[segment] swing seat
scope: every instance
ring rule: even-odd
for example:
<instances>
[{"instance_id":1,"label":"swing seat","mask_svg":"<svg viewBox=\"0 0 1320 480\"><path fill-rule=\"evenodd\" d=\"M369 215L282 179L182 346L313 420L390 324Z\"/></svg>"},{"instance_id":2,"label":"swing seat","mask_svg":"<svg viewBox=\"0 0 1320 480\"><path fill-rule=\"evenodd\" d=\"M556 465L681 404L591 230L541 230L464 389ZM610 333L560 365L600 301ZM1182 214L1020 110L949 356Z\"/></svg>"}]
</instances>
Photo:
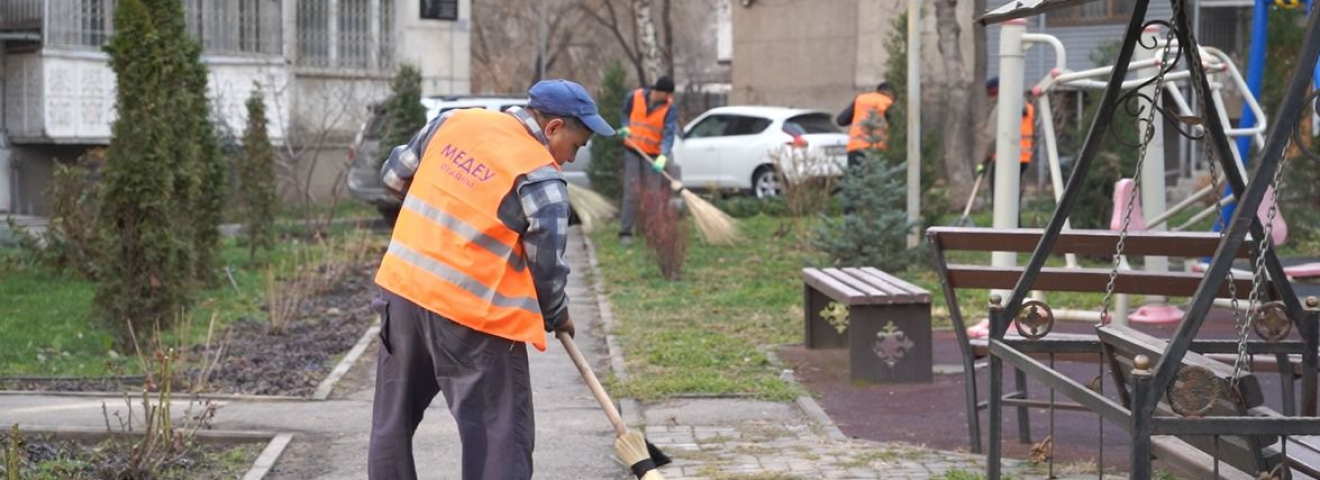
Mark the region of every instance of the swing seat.
<instances>
[{"instance_id":1,"label":"swing seat","mask_svg":"<svg viewBox=\"0 0 1320 480\"><path fill-rule=\"evenodd\" d=\"M1320 262L1314 262L1305 264L1297 265L1290 267L1285 267L1284 270L1285 274L1291 279L1303 279L1320 278Z\"/></svg>"}]
</instances>

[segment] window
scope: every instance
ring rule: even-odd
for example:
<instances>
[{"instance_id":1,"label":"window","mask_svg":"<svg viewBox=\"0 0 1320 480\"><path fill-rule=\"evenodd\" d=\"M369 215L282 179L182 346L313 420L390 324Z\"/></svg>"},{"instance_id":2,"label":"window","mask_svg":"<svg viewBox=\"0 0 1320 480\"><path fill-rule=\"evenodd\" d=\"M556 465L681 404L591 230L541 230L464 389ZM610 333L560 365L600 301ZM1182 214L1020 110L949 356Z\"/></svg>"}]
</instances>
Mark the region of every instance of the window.
<instances>
[{"instance_id":1,"label":"window","mask_svg":"<svg viewBox=\"0 0 1320 480\"><path fill-rule=\"evenodd\" d=\"M725 136L728 129L739 117L724 115L712 115L703 119L691 128L684 137L689 138L704 138Z\"/></svg>"},{"instance_id":2,"label":"window","mask_svg":"<svg viewBox=\"0 0 1320 480\"><path fill-rule=\"evenodd\" d=\"M784 131L792 135L831 133L839 133L839 129L834 124L828 114L820 113L814 113L795 116L785 121Z\"/></svg>"},{"instance_id":3,"label":"window","mask_svg":"<svg viewBox=\"0 0 1320 480\"><path fill-rule=\"evenodd\" d=\"M297 64L305 66L328 68L343 68L372 71L391 68L394 63L394 43L393 0L298 0L297 6L298 49Z\"/></svg>"},{"instance_id":4,"label":"window","mask_svg":"<svg viewBox=\"0 0 1320 480\"><path fill-rule=\"evenodd\" d=\"M459 16L459 11L458 0L420 0L421 11L420 14L420 19L443 20L457 20Z\"/></svg>"},{"instance_id":5,"label":"window","mask_svg":"<svg viewBox=\"0 0 1320 480\"><path fill-rule=\"evenodd\" d=\"M1098 0L1072 7L1065 8L1047 13L1047 23L1051 26L1085 25L1090 24L1119 23L1126 21L1134 10L1135 0Z\"/></svg>"},{"instance_id":6,"label":"window","mask_svg":"<svg viewBox=\"0 0 1320 480\"><path fill-rule=\"evenodd\" d=\"M751 135L760 133L766 129L772 122L771 120L759 117L741 117L735 117L736 121L732 125L727 134L735 136L738 135Z\"/></svg>"}]
</instances>

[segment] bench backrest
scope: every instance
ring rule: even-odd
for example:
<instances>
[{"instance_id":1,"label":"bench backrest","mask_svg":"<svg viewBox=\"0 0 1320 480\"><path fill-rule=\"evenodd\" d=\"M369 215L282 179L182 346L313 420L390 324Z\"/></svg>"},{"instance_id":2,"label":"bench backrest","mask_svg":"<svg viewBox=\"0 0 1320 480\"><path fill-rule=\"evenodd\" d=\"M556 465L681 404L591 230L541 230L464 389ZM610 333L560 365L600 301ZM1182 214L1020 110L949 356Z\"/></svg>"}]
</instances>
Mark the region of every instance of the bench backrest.
<instances>
[{"instance_id":1,"label":"bench backrest","mask_svg":"<svg viewBox=\"0 0 1320 480\"><path fill-rule=\"evenodd\" d=\"M951 288L1013 289L1021 278L1024 268L945 264L945 251L998 251L1029 253L1034 251L1044 231L1040 229L1009 229L934 227L926 231ZM1131 256L1151 255L1198 258L1213 255L1221 240L1218 234L1207 232L1139 232L1129 232L1124 241L1124 253ZM1119 293L1189 297L1193 295L1204 277L1200 274L1174 271L1162 273L1138 271L1120 271L1115 279L1114 292ZM1105 268L1060 268L1046 267L1035 279L1033 289L1052 291L1105 292L1112 270ZM1051 254L1113 255L1120 237L1119 233L1106 230L1069 230L1060 233ZM1250 279L1237 278L1233 283L1239 295L1245 295L1253 287ZM1229 284L1225 281L1218 294L1225 297L1230 295ZM1249 258L1246 244L1237 253L1238 258Z\"/></svg>"},{"instance_id":2,"label":"bench backrest","mask_svg":"<svg viewBox=\"0 0 1320 480\"><path fill-rule=\"evenodd\" d=\"M926 290L878 269L870 267L861 268L806 268L802 270L803 282L821 292L838 302L849 306L858 305L897 304L928 304L931 300L930 293Z\"/></svg>"}]
</instances>

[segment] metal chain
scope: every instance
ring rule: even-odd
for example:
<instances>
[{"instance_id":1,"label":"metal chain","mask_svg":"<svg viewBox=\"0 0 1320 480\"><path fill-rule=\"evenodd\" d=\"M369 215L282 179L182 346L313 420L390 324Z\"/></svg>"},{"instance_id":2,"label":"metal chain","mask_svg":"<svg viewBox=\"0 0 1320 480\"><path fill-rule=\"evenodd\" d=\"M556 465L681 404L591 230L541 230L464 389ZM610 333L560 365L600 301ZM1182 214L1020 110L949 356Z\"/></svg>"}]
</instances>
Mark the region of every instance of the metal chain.
<instances>
[{"instance_id":1,"label":"metal chain","mask_svg":"<svg viewBox=\"0 0 1320 480\"><path fill-rule=\"evenodd\" d=\"M1143 134L1138 158L1135 168L1133 191L1126 203L1124 210L1123 220L1113 259L1113 263L1102 302L1102 308L1100 318L1102 324L1109 323L1109 314L1116 282L1126 245L1126 241L1130 226L1136 198L1140 193L1142 177L1142 169L1147 156L1147 150L1154 136L1157 123L1158 102L1161 98L1166 76L1169 70L1161 66L1158 71L1154 90L1150 98L1149 112L1141 112L1148 115L1145 119L1146 128ZM1166 33L1164 46L1158 54L1162 64L1172 46L1173 30L1169 29Z\"/></svg>"},{"instance_id":2,"label":"metal chain","mask_svg":"<svg viewBox=\"0 0 1320 480\"><path fill-rule=\"evenodd\" d=\"M1234 324L1238 342L1237 355L1235 362L1235 374L1230 381L1229 391L1236 391L1236 371L1245 355L1246 351L1246 340L1250 326L1250 316L1244 317L1241 313L1239 298L1236 286L1235 276L1231 267L1226 276L1231 303ZM1209 133L1204 135L1205 140L1207 157L1213 191L1217 193L1221 192L1217 166L1216 149L1214 149ZM1216 221L1220 227L1220 237L1221 241L1226 235L1229 226L1223 223L1224 211L1222 193L1214 201L1218 216Z\"/></svg>"},{"instance_id":3,"label":"metal chain","mask_svg":"<svg viewBox=\"0 0 1320 480\"><path fill-rule=\"evenodd\" d=\"M1250 293L1245 324L1249 326L1255 317L1263 288L1265 275L1264 269L1267 249L1273 248L1272 241L1273 224L1278 210L1278 199L1284 184L1284 178L1282 174L1288 162L1286 153L1281 155L1278 166L1270 184L1274 191L1267 214L1267 218L1263 228L1263 235L1258 243L1252 282L1252 288ZM1245 328L1239 331L1238 346L1238 354L1234 364L1234 373L1230 380L1230 391L1236 391L1238 377L1246 362L1247 332Z\"/></svg>"}]
</instances>

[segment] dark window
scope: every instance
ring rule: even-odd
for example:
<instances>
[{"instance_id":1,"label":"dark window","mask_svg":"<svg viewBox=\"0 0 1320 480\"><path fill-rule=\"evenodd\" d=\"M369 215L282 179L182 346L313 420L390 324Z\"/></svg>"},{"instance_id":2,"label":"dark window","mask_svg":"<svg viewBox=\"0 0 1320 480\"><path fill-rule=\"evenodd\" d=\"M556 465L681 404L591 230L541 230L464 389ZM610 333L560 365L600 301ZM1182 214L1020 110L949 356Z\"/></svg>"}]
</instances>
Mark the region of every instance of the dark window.
<instances>
[{"instance_id":1,"label":"dark window","mask_svg":"<svg viewBox=\"0 0 1320 480\"><path fill-rule=\"evenodd\" d=\"M1062 26L1096 24L1119 23L1126 21L1129 17L1134 7L1134 0L1099 0L1072 7L1068 7L1047 13L1047 20L1049 27Z\"/></svg>"},{"instance_id":2,"label":"dark window","mask_svg":"<svg viewBox=\"0 0 1320 480\"><path fill-rule=\"evenodd\" d=\"M820 113L812 113L795 116L785 121L784 131L792 135L810 134L833 133L839 133L839 129L834 124L828 114Z\"/></svg>"},{"instance_id":3,"label":"dark window","mask_svg":"<svg viewBox=\"0 0 1320 480\"><path fill-rule=\"evenodd\" d=\"M684 137L689 138L705 138L727 136L731 125L733 125L739 117L724 115L712 115L703 119L691 128Z\"/></svg>"},{"instance_id":4,"label":"dark window","mask_svg":"<svg viewBox=\"0 0 1320 480\"><path fill-rule=\"evenodd\" d=\"M459 16L459 4L458 0L421 0L421 19L446 20L457 20Z\"/></svg>"},{"instance_id":5,"label":"dark window","mask_svg":"<svg viewBox=\"0 0 1320 480\"><path fill-rule=\"evenodd\" d=\"M738 117L727 134L729 135L750 135L757 134L765 130L772 122L771 120L759 117Z\"/></svg>"}]
</instances>

